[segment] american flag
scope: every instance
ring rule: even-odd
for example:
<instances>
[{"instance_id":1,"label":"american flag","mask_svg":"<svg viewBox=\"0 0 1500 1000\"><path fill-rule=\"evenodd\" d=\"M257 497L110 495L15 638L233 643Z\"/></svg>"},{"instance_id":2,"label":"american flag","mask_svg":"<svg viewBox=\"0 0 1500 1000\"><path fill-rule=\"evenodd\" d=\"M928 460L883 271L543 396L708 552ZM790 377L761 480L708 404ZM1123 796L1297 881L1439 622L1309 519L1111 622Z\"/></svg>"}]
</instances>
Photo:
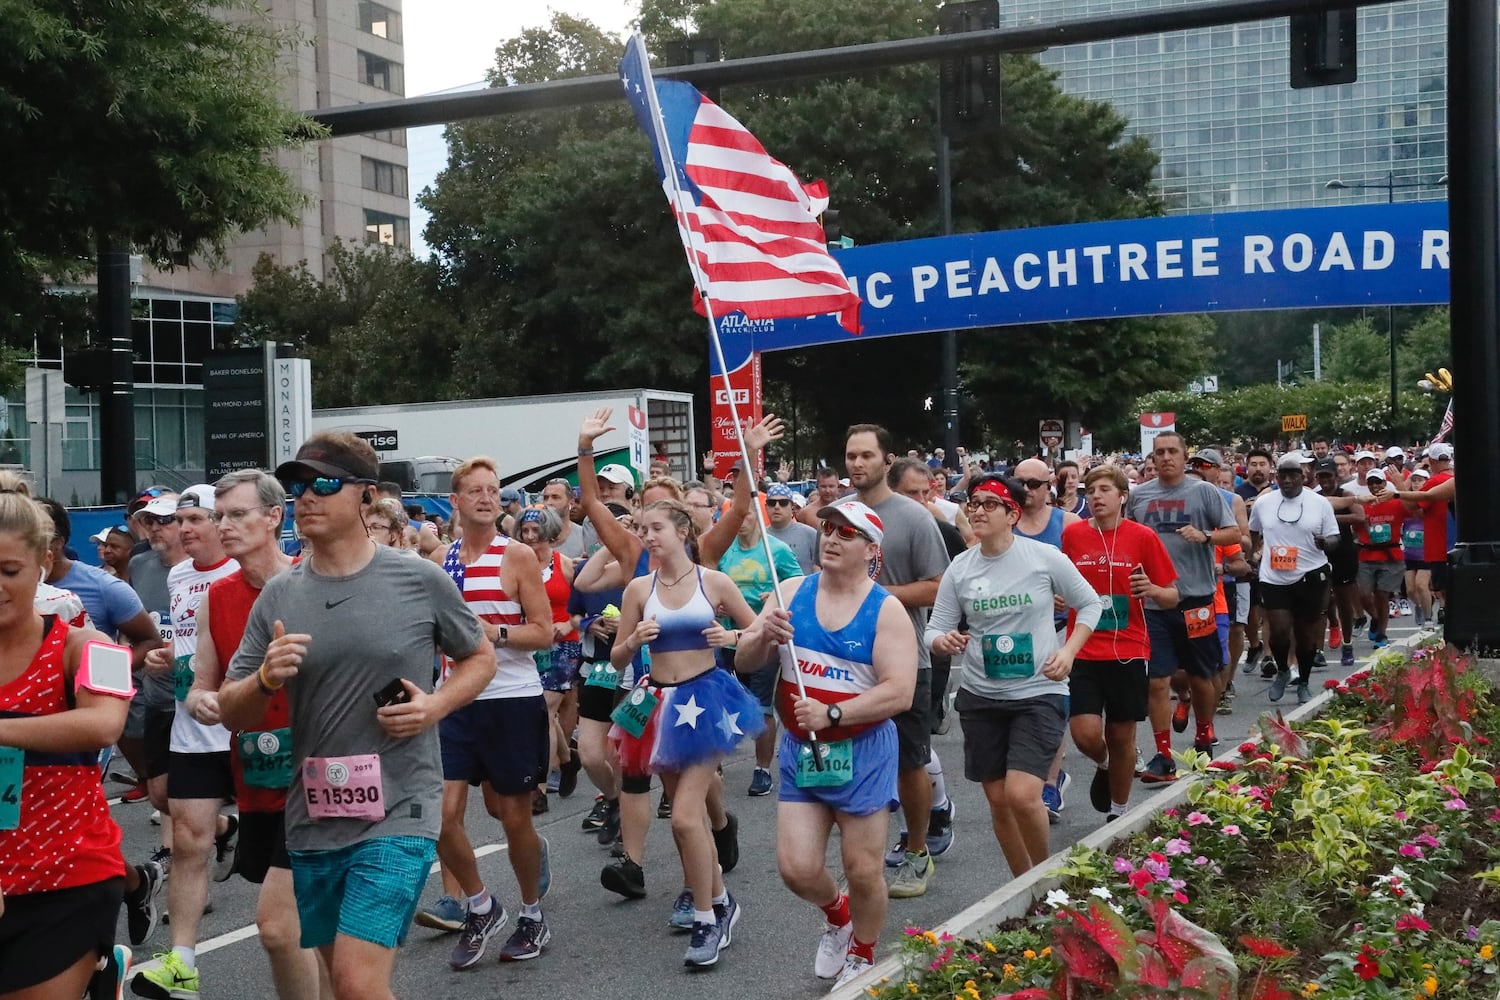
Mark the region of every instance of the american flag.
<instances>
[{"instance_id":1,"label":"american flag","mask_svg":"<svg viewBox=\"0 0 1500 1000\"><path fill-rule=\"evenodd\" d=\"M837 313L843 327L857 334L859 299L828 250L818 217L828 205L827 187L820 181L803 185L788 167L772 157L746 128L687 82L652 80L643 40L636 34L628 43L620 64L620 80L640 125L651 142L655 162L701 288L694 287L694 309L705 315L704 293L712 301L715 315L738 311L751 319L771 319ZM676 196L668 170L675 176Z\"/></svg>"},{"instance_id":2,"label":"american flag","mask_svg":"<svg viewBox=\"0 0 1500 1000\"><path fill-rule=\"evenodd\" d=\"M1447 435L1453 430L1454 422L1453 399L1450 397L1441 422L1440 431L1432 439L1432 443L1436 443L1444 441Z\"/></svg>"}]
</instances>

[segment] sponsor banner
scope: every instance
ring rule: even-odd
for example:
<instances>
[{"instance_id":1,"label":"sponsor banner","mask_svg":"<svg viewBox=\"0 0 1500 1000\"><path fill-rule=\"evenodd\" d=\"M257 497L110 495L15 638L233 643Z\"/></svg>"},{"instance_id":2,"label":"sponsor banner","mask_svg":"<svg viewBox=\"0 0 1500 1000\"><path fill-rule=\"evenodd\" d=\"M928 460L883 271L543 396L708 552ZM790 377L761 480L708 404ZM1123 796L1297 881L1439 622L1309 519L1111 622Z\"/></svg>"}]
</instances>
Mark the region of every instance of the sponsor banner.
<instances>
[{"instance_id":1,"label":"sponsor banner","mask_svg":"<svg viewBox=\"0 0 1500 1000\"><path fill-rule=\"evenodd\" d=\"M722 479L740 458L739 435L740 428L736 427L730 409L730 396L731 392L742 426L752 426L762 418L762 388L760 355L755 352L728 373L728 389L724 379L716 375L711 379L710 386L712 432L711 439L714 452L714 476Z\"/></svg>"},{"instance_id":2,"label":"sponsor banner","mask_svg":"<svg viewBox=\"0 0 1500 1000\"><path fill-rule=\"evenodd\" d=\"M647 419L646 411L631 404L627 409L630 459L631 465L636 474L638 481L645 482L648 477L650 461Z\"/></svg>"}]
</instances>

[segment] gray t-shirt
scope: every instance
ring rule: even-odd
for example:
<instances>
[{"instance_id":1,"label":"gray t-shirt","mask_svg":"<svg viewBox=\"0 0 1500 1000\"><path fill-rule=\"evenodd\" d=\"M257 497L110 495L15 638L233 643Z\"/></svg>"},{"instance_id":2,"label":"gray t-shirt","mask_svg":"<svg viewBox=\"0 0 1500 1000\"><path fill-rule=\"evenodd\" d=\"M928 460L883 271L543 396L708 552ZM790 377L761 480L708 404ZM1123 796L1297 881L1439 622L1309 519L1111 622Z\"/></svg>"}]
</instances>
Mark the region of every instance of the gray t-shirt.
<instances>
[{"instance_id":1,"label":"gray t-shirt","mask_svg":"<svg viewBox=\"0 0 1500 1000\"><path fill-rule=\"evenodd\" d=\"M948 569L950 559L935 518L924 506L901 494L894 493L871 508L882 522L884 538L881 547L882 567L876 581L886 587L912 583L939 577ZM921 636L925 631L929 607L911 608L907 608L916 635ZM918 642L918 670L930 669L930 650L928 645Z\"/></svg>"},{"instance_id":2,"label":"gray t-shirt","mask_svg":"<svg viewBox=\"0 0 1500 1000\"><path fill-rule=\"evenodd\" d=\"M1157 532L1178 574L1178 587L1183 604L1191 598L1211 598L1217 587L1215 572L1215 546L1210 543L1196 543L1186 540L1177 533L1180 528L1190 525L1206 533L1222 527L1237 527L1232 510L1217 486L1186 476L1181 482L1168 489L1158 478L1136 486L1129 494L1127 516ZM1160 610L1153 601L1147 600L1146 608Z\"/></svg>"},{"instance_id":3,"label":"gray t-shirt","mask_svg":"<svg viewBox=\"0 0 1500 1000\"><path fill-rule=\"evenodd\" d=\"M554 545L555 549L565 557L571 559L581 559L585 554L585 541L582 526L573 524L569 530L567 536Z\"/></svg>"},{"instance_id":4,"label":"gray t-shirt","mask_svg":"<svg viewBox=\"0 0 1500 1000\"><path fill-rule=\"evenodd\" d=\"M170 600L167 582L170 567L165 566L155 551L147 551L132 557L129 564L130 584L136 592L153 623L164 646L170 651L173 646L173 631L170 615ZM173 671L167 670L157 675L142 668L137 676L145 706L150 710L173 711L175 707Z\"/></svg>"},{"instance_id":5,"label":"gray t-shirt","mask_svg":"<svg viewBox=\"0 0 1500 1000\"><path fill-rule=\"evenodd\" d=\"M796 557L803 574L808 575L816 571L818 564L818 553L819 535L817 529L794 520L785 527L778 528L774 525L768 525L766 529L769 534L789 547Z\"/></svg>"},{"instance_id":6,"label":"gray t-shirt","mask_svg":"<svg viewBox=\"0 0 1500 1000\"><path fill-rule=\"evenodd\" d=\"M320 577L305 560L269 581L254 605L242 640L226 675L231 679L247 678L260 667L278 618L288 633L306 633L312 637L298 674L287 682L293 733L293 776L286 805L286 842L291 850L333 850L380 836L418 836L436 840L441 824L442 773L436 725L409 740L389 737L377 722L374 695L397 677L408 679L424 691L432 691L434 656L437 648L456 660L472 654L483 640L481 625L445 572L429 560L411 558L396 549L380 547L365 569L346 577ZM341 818L311 820L302 781L302 765L306 758L379 754L385 819L377 821Z\"/></svg>"}]
</instances>

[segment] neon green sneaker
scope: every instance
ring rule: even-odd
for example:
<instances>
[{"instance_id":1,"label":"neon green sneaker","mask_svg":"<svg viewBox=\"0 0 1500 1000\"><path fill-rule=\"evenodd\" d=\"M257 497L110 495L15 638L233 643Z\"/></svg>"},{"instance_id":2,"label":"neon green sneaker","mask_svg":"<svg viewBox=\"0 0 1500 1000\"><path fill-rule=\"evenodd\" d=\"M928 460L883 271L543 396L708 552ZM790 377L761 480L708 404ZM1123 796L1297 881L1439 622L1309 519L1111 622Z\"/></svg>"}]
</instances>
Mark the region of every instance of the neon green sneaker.
<instances>
[{"instance_id":1,"label":"neon green sneaker","mask_svg":"<svg viewBox=\"0 0 1500 1000\"><path fill-rule=\"evenodd\" d=\"M889 897L895 899L920 897L926 893L930 876L935 866L931 857L926 851L920 854L908 851L900 865L896 869L888 890Z\"/></svg>"},{"instance_id":2,"label":"neon green sneaker","mask_svg":"<svg viewBox=\"0 0 1500 1000\"><path fill-rule=\"evenodd\" d=\"M131 982L132 991L138 996L158 1000L197 1000L200 994L200 981L198 969L187 967L175 950L152 956L157 965L142 970L135 975Z\"/></svg>"}]
</instances>

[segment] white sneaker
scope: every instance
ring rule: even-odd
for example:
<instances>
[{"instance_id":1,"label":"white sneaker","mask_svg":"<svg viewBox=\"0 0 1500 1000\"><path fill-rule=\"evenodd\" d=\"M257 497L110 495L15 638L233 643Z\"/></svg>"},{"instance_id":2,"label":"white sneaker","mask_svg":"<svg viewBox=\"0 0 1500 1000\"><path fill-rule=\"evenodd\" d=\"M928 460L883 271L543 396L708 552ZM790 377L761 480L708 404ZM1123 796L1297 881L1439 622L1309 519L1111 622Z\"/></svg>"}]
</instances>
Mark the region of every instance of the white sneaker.
<instances>
[{"instance_id":1,"label":"white sneaker","mask_svg":"<svg viewBox=\"0 0 1500 1000\"><path fill-rule=\"evenodd\" d=\"M821 979L836 979L845 970L845 963L853 933L852 919L841 927L825 924L825 929L821 936L815 959L815 975Z\"/></svg>"},{"instance_id":2,"label":"white sneaker","mask_svg":"<svg viewBox=\"0 0 1500 1000\"><path fill-rule=\"evenodd\" d=\"M862 957L851 953L846 956L843 970L831 990L835 991L858 977L873 967L872 963Z\"/></svg>"}]
</instances>

